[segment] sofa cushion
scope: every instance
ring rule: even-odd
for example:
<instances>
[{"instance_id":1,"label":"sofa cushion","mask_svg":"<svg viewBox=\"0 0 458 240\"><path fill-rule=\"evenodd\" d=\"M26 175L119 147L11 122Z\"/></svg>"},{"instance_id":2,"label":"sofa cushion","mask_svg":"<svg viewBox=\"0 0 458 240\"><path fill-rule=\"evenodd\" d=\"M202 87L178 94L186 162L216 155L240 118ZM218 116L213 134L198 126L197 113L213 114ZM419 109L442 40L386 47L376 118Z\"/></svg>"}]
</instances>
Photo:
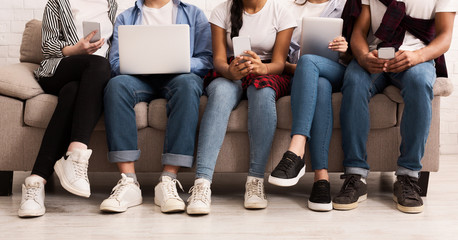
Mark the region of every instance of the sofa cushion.
<instances>
[{"instance_id":1,"label":"sofa cushion","mask_svg":"<svg viewBox=\"0 0 458 240\"><path fill-rule=\"evenodd\" d=\"M0 94L8 96L25 100L33 97L44 92L34 77L33 71L38 68L38 65L30 63L19 63L0 67Z\"/></svg>"},{"instance_id":2,"label":"sofa cushion","mask_svg":"<svg viewBox=\"0 0 458 240\"><path fill-rule=\"evenodd\" d=\"M369 105L370 111L370 123L371 129L379 129L392 127L396 125L397 121L396 119L397 115L397 103L393 101L383 94L378 94L372 98ZM292 114L291 110L290 95L285 97L281 98L277 101L277 128L287 130L291 130L292 124ZM334 93L332 96L333 120L333 128L340 128L340 107L342 99L342 93Z\"/></svg>"},{"instance_id":3,"label":"sofa cushion","mask_svg":"<svg viewBox=\"0 0 458 240\"><path fill-rule=\"evenodd\" d=\"M57 104L57 97L53 95L47 94L41 94L26 101L24 117L24 121L26 125L33 127L42 128L46 128L50 120L55 108ZM137 104L134 109L136 114L136 121L138 129L142 129L147 127L147 103L142 102ZM95 128L96 132L97 131L105 130L104 117L102 116Z\"/></svg>"},{"instance_id":4,"label":"sofa cushion","mask_svg":"<svg viewBox=\"0 0 458 240\"><path fill-rule=\"evenodd\" d=\"M42 22L34 19L26 23L25 29L23 33L22 41L20 49L20 62L26 62L38 64L43 60L42 45L41 47L42 41Z\"/></svg>"}]
</instances>

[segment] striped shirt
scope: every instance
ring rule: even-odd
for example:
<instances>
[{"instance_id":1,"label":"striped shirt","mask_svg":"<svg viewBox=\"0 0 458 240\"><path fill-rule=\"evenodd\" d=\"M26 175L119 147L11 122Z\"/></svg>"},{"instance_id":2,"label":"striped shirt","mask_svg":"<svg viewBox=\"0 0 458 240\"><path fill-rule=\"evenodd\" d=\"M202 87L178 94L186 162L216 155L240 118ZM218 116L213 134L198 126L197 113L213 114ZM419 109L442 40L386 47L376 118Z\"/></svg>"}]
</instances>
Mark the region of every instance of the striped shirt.
<instances>
[{"instance_id":1,"label":"striped shirt","mask_svg":"<svg viewBox=\"0 0 458 240\"><path fill-rule=\"evenodd\" d=\"M47 4L44 11L42 27L42 49L44 60L40 63L40 67L34 72L36 78L49 77L53 76L62 58L66 57L62 54L62 49L67 46L75 45L79 40L76 27L74 21L69 0L48 0ZM109 7L108 15L112 23L114 24L117 8L116 0L107 0ZM109 39L107 44L110 44Z\"/></svg>"}]
</instances>

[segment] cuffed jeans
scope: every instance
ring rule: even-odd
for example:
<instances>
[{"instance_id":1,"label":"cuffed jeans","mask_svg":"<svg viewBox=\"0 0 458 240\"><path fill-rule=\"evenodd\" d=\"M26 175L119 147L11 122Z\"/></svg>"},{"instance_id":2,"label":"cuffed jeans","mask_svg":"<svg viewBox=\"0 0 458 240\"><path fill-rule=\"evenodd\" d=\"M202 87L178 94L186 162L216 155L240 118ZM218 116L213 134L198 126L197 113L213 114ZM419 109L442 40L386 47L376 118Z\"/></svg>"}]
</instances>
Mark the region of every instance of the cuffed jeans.
<instances>
[{"instance_id":1,"label":"cuffed jeans","mask_svg":"<svg viewBox=\"0 0 458 240\"><path fill-rule=\"evenodd\" d=\"M167 99L166 109L168 118L162 158L162 165L168 165L186 167L192 167L199 112L199 106L200 100L203 90L203 79L196 75L191 73L190 74L168 75L154 75L142 76L120 75L110 80L105 90L104 100L105 108L105 119L109 152L108 157L109 161L114 163L119 162L132 162L137 160L140 155L137 144L137 130L134 106L140 102L149 102L154 99L162 97Z\"/></svg>"},{"instance_id":2,"label":"cuffed jeans","mask_svg":"<svg viewBox=\"0 0 458 240\"><path fill-rule=\"evenodd\" d=\"M311 164L313 170L328 169L328 153L332 132L333 122L332 99L332 93L340 91L345 70L344 66L336 62L320 56L314 55L303 55L298 62L294 77L292 81L291 100L291 105L293 117L292 122L292 130L291 135L302 135L307 137L311 156Z\"/></svg>"},{"instance_id":3,"label":"cuffed jeans","mask_svg":"<svg viewBox=\"0 0 458 240\"><path fill-rule=\"evenodd\" d=\"M432 114L433 85L436 79L435 68L432 61L421 63L401 73L390 73L370 74L359 65L354 59L346 69L342 90L343 96L340 115L342 134L343 149L345 157L344 162L345 172L348 174L357 174L367 177L369 170L369 166L367 163L366 144L368 137L370 127L369 110L369 101L376 94L381 92L390 84L392 84L400 89L405 105L400 128L402 140L400 147L400 156L397 161L398 167L395 175L407 175L418 178L422 167L421 160L424 154L424 150L429 131Z\"/></svg>"},{"instance_id":4,"label":"cuffed jeans","mask_svg":"<svg viewBox=\"0 0 458 240\"><path fill-rule=\"evenodd\" d=\"M204 178L211 181L212 179L217 159L225 136L230 115L232 110L236 108L242 97L243 90L241 85L241 81L234 81L223 78L217 78L210 83L206 90L208 95L208 102L200 125L196 162L196 178ZM250 164L249 175L251 176L263 178L266 164L268 160L277 123L276 110L275 91L271 88L267 88L257 89L252 85L247 88L248 104L248 132L250 144Z\"/></svg>"}]
</instances>

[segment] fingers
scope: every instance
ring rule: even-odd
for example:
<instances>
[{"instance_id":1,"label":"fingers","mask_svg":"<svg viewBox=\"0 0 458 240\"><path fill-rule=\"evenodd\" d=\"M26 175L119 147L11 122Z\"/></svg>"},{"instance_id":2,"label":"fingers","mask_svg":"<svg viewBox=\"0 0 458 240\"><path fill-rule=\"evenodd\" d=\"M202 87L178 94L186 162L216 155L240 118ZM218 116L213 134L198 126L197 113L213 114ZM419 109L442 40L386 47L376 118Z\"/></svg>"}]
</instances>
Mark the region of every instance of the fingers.
<instances>
[{"instance_id":1,"label":"fingers","mask_svg":"<svg viewBox=\"0 0 458 240\"><path fill-rule=\"evenodd\" d=\"M87 41L90 41L97 32L97 30L95 30L93 31L87 35L84 39Z\"/></svg>"},{"instance_id":2,"label":"fingers","mask_svg":"<svg viewBox=\"0 0 458 240\"><path fill-rule=\"evenodd\" d=\"M254 59L260 60L260 58L255 52L251 51L247 50L249 51L245 51L243 52L249 55Z\"/></svg>"}]
</instances>

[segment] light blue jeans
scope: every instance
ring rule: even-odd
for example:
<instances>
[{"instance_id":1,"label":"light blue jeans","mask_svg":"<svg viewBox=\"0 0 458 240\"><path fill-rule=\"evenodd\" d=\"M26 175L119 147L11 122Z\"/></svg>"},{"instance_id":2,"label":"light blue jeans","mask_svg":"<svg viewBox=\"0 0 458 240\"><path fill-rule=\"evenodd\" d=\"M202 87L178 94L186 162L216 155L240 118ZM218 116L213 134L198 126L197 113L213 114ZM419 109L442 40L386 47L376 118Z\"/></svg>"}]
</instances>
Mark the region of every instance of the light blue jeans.
<instances>
[{"instance_id":1,"label":"light blue jeans","mask_svg":"<svg viewBox=\"0 0 458 240\"><path fill-rule=\"evenodd\" d=\"M397 162L398 168L395 175L406 175L417 178L422 167L421 160L424 154L424 149L429 132L432 114L433 87L436 77L435 67L433 61L425 62L417 65L401 73L389 73L371 74L361 67L355 59L347 66L342 89L343 96L340 115L342 134L343 149L345 157L344 162L345 172L349 174L357 174L367 177L369 170L369 166L367 162L366 144L368 137L370 127L369 110L369 101L374 95L383 91L387 86L391 84L401 89L401 93L405 106L402 117L400 131L402 139L400 147L400 155Z\"/></svg>"},{"instance_id":2,"label":"light blue jeans","mask_svg":"<svg viewBox=\"0 0 458 240\"><path fill-rule=\"evenodd\" d=\"M149 102L155 99L162 97L167 99L167 115L168 119L162 157L162 165L168 165L186 167L192 167L199 112L199 106L200 100L203 90L203 82L202 78L192 73L188 74L170 75L152 75L142 76L120 75L111 79L105 89L104 101L105 107L105 119L108 147L109 149L108 158L110 162L132 162L138 160L140 153L137 144L137 130L134 106L140 102Z\"/></svg>"},{"instance_id":3,"label":"light blue jeans","mask_svg":"<svg viewBox=\"0 0 458 240\"><path fill-rule=\"evenodd\" d=\"M242 97L243 91L240 81L233 81L221 77L212 81L206 90L208 95L208 102L200 126L196 162L196 178L204 178L212 182L213 174L218 156L225 136L230 115L232 110L236 108ZM271 88L267 88L257 89L253 86L249 86L247 90L248 104L248 132L250 144L250 161L249 176L264 178L265 167L269 157L277 121L276 112L276 92Z\"/></svg>"},{"instance_id":4,"label":"light blue jeans","mask_svg":"<svg viewBox=\"0 0 458 240\"><path fill-rule=\"evenodd\" d=\"M306 136L309 143L309 148L311 156L311 164L313 170L328 169L328 153L332 132L333 122L332 99L332 93L340 91L345 70L344 66L336 62L320 56L307 54L302 56L298 62L294 76L292 80L291 101L292 114L293 114L291 135L301 135Z\"/></svg>"}]
</instances>

